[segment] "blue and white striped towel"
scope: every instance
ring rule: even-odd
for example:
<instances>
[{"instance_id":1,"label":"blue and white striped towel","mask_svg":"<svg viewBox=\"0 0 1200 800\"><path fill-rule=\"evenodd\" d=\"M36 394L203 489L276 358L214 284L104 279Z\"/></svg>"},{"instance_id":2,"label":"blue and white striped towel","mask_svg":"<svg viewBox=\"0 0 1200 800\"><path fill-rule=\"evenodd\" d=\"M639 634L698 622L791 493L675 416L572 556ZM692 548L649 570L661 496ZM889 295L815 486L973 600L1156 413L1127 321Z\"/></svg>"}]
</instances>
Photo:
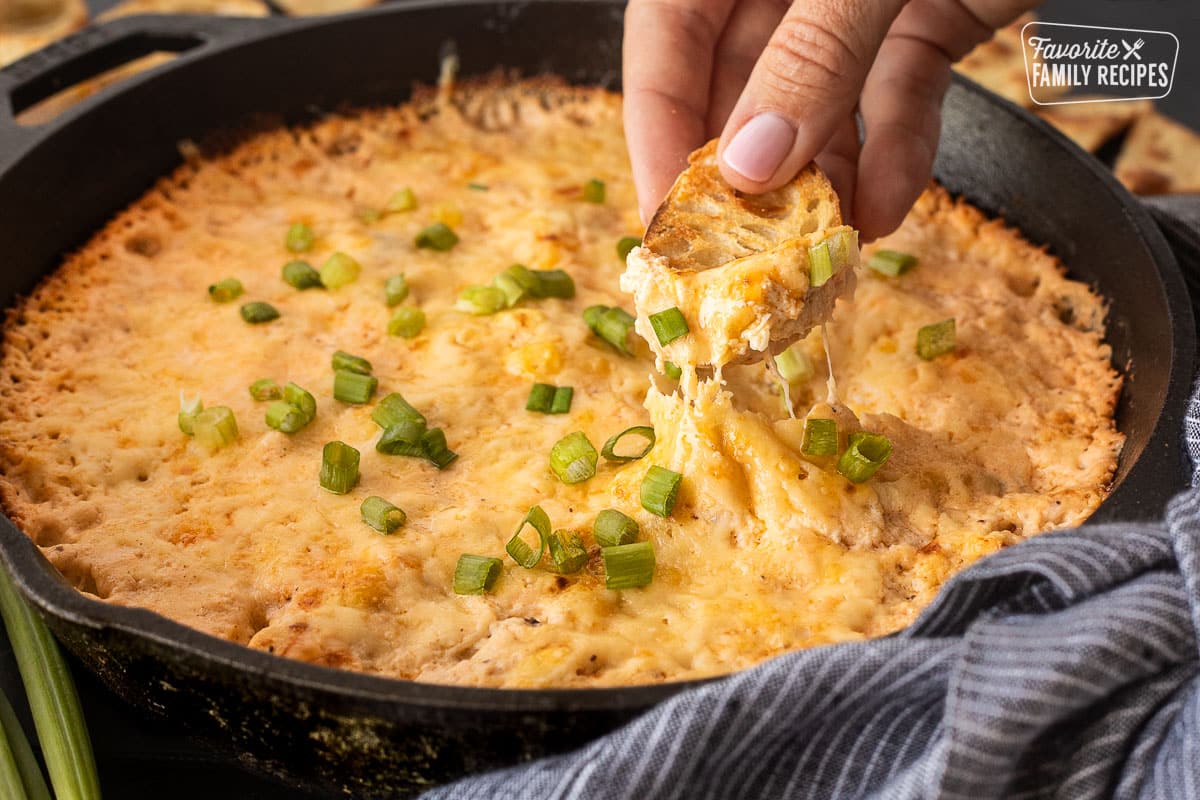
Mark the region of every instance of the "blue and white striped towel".
<instances>
[{"instance_id":1,"label":"blue and white striped towel","mask_svg":"<svg viewBox=\"0 0 1200 800\"><path fill-rule=\"evenodd\" d=\"M1200 798L1200 491L1199 487L1174 499L1160 525L1112 524L1044 535L991 556L953 579L915 624L895 637L796 652L677 696L577 752L467 779L424 795L429 800L568 798L645 798L729 799L874 797L879 798ZM1200 464L1200 390L1194 391L1184 431L1193 463Z\"/></svg>"}]
</instances>

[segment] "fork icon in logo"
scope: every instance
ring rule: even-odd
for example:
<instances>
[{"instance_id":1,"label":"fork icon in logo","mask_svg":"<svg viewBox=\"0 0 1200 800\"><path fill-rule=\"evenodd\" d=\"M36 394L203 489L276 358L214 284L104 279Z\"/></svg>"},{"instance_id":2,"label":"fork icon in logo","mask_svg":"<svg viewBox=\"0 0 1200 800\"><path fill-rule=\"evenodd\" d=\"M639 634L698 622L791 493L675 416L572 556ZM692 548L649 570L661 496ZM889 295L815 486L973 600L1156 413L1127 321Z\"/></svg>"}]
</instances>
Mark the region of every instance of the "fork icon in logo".
<instances>
[{"instance_id":1,"label":"fork icon in logo","mask_svg":"<svg viewBox=\"0 0 1200 800\"><path fill-rule=\"evenodd\" d=\"M1141 62L1142 58L1139 52L1145 44L1145 39L1138 38L1131 46L1125 39L1121 39L1121 43L1124 47L1126 51L1122 60L1127 60L1132 56Z\"/></svg>"}]
</instances>

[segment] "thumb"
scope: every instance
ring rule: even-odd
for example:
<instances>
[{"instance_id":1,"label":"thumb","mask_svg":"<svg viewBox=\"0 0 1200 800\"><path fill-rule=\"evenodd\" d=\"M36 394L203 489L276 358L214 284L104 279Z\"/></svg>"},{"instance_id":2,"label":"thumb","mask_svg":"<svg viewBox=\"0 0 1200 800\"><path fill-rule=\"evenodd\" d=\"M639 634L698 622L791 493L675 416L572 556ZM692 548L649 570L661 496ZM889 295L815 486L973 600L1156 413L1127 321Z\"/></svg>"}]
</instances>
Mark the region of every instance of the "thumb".
<instances>
[{"instance_id":1,"label":"thumb","mask_svg":"<svg viewBox=\"0 0 1200 800\"><path fill-rule=\"evenodd\" d=\"M724 178L735 188L754 195L782 186L819 153L845 120L852 114L872 62L890 26L904 5L904 0L795 0L769 40L726 124L718 148L718 162Z\"/></svg>"}]
</instances>

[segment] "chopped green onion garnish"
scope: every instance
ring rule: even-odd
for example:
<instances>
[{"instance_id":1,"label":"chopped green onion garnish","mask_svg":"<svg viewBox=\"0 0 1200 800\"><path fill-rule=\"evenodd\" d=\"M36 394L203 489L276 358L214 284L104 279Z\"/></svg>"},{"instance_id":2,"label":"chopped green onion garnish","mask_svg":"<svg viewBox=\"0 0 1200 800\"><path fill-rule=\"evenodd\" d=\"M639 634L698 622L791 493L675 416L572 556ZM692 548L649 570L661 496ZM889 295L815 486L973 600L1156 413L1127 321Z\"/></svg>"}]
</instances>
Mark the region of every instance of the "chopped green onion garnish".
<instances>
[{"instance_id":1,"label":"chopped green onion garnish","mask_svg":"<svg viewBox=\"0 0 1200 800\"><path fill-rule=\"evenodd\" d=\"M680 380L682 373L682 369L671 361L664 361L664 373L670 378L674 380Z\"/></svg>"},{"instance_id":2,"label":"chopped green onion garnish","mask_svg":"<svg viewBox=\"0 0 1200 800\"><path fill-rule=\"evenodd\" d=\"M238 279L230 277L213 284L208 287L208 294L213 301L220 303L230 302L240 296L244 290L242 283Z\"/></svg>"},{"instance_id":3,"label":"chopped green onion garnish","mask_svg":"<svg viewBox=\"0 0 1200 800\"><path fill-rule=\"evenodd\" d=\"M526 410L542 413L549 413L552 405L556 389L553 385L541 383L535 383L532 387L526 405Z\"/></svg>"},{"instance_id":4,"label":"chopped green onion garnish","mask_svg":"<svg viewBox=\"0 0 1200 800\"><path fill-rule=\"evenodd\" d=\"M490 187L488 185L474 182L467 183L467 188L474 191L488 191Z\"/></svg>"},{"instance_id":5,"label":"chopped green onion garnish","mask_svg":"<svg viewBox=\"0 0 1200 800\"><path fill-rule=\"evenodd\" d=\"M373 370L371 363L367 359L352 355L342 350L336 350L331 359L332 367L335 371L342 370L366 375L370 375Z\"/></svg>"},{"instance_id":6,"label":"chopped green onion garnish","mask_svg":"<svg viewBox=\"0 0 1200 800\"><path fill-rule=\"evenodd\" d=\"M540 287L539 274L521 264L513 264L501 273L494 281L495 286L505 292L511 306L527 295L539 297L538 291Z\"/></svg>"},{"instance_id":7,"label":"chopped green onion garnish","mask_svg":"<svg viewBox=\"0 0 1200 800\"><path fill-rule=\"evenodd\" d=\"M334 376L333 394L336 400L353 404L364 404L370 401L378 385L378 379L373 376L345 370L336 370Z\"/></svg>"},{"instance_id":8,"label":"chopped green onion garnish","mask_svg":"<svg viewBox=\"0 0 1200 800\"><path fill-rule=\"evenodd\" d=\"M623 309L598 305L586 308L583 313L584 321L594 333L620 352L626 355L633 355L627 344L628 333L634 328L635 318Z\"/></svg>"},{"instance_id":9,"label":"chopped green onion garnish","mask_svg":"<svg viewBox=\"0 0 1200 800\"><path fill-rule=\"evenodd\" d=\"M610 547L634 543L639 533L639 527L636 521L616 509L605 509L598 514L593 525L593 534L596 542L602 547Z\"/></svg>"},{"instance_id":10,"label":"chopped green onion garnish","mask_svg":"<svg viewBox=\"0 0 1200 800\"><path fill-rule=\"evenodd\" d=\"M407 298L409 291L405 276L402 274L390 277L386 280L384 288L387 307L391 307L397 305Z\"/></svg>"},{"instance_id":11,"label":"chopped green onion garnish","mask_svg":"<svg viewBox=\"0 0 1200 800\"><path fill-rule=\"evenodd\" d=\"M319 480L321 487L336 494L346 494L358 483L360 454L358 450L340 441L335 440L324 445Z\"/></svg>"},{"instance_id":12,"label":"chopped green onion garnish","mask_svg":"<svg viewBox=\"0 0 1200 800\"><path fill-rule=\"evenodd\" d=\"M444 432L441 428L434 428L427 431L422 437L422 443L426 458L430 461L440 470L446 469L454 460L458 458L458 454L449 450Z\"/></svg>"},{"instance_id":13,"label":"chopped green onion garnish","mask_svg":"<svg viewBox=\"0 0 1200 800\"><path fill-rule=\"evenodd\" d=\"M531 291L531 295L536 298L556 298L569 299L575 297L575 286L573 280L569 274L562 270L539 270L532 273L536 279L536 285Z\"/></svg>"},{"instance_id":14,"label":"chopped green onion garnish","mask_svg":"<svg viewBox=\"0 0 1200 800\"><path fill-rule=\"evenodd\" d=\"M288 250L295 253L306 252L311 249L314 241L314 234L310 227L302 223L296 223L291 226L287 232L285 243Z\"/></svg>"},{"instance_id":15,"label":"chopped green onion garnish","mask_svg":"<svg viewBox=\"0 0 1200 800\"><path fill-rule=\"evenodd\" d=\"M605 443L602 449L602 454L608 461L627 462L639 460L649 454L653 448L656 441L654 429L649 426L633 426L609 438ZM616 447L622 438L628 435L641 436L646 442L644 448L635 454L625 455L619 455L614 452Z\"/></svg>"},{"instance_id":16,"label":"chopped green onion garnish","mask_svg":"<svg viewBox=\"0 0 1200 800\"><path fill-rule=\"evenodd\" d=\"M689 332L689 327L681 311L676 306L650 315L649 320L654 331L661 345L666 345L685 335Z\"/></svg>"},{"instance_id":17,"label":"chopped green onion garnish","mask_svg":"<svg viewBox=\"0 0 1200 800\"><path fill-rule=\"evenodd\" d=\"M282 399L283 393L282 389L273 379L267 378L255 380L250 386L249 389L250 394L255 401L262 402Z\"/></svg>"},{"instance_id":18,"label":"chopped green onion garnish","mask_svg":"<svg viewBox=\"0 0 1200 800\"><path fill-rule=\"evenodd\" d=\"M404 212L414 210L417 206L417 201L414 193L411 188L405 188L394 193L384 206L384 211L390 213Z\"/></svg>"},{"instance_id":19,"label":"chopped green onion garnish","mask_svg":"<svg viewBox=\"0 0 1200 800\"><path fill-rule=\"evenodd\" d=\"M677 497L682 479L681 474L659 466L651 466L640 485L640 499L643 508L652 513L662 517L668 517L672 513Z\"/></svg>"},{"instance_id":20,"label":"chopped green onion garnish","mask_svg":"<svg viewBox=\"0 0 1200 800\"><path fill-rule=\"evenodd\" d=\"M946 320L920 328L917 335L916 351L919 357L925 360L931 360L937 357L955 350L956 346L956 323L954 317Z\"/></svg>"},{"instance_id":21,"label":"chopped green onion garnish","mask_svg":"<svg viewBox=\"0 0 1200 800\"><path fill-rule=\"evenodd\" d=\"M426 424L426 418L398 393L391 393L380 400L372 412L372 419L381 427L385 429L406 420L419 422L423 429Z\"/></svg>"},{"instance_id":22,"label":"chopped green onion garnish","mask_svg":"<svg viewBox=\"0 0 1200 800\"><path fill-rule=\"evenodd\" d=\"M425 314L421 309L413 307L399 307L388 322L387 329L389 335L398 336L405 338L414 338L423 330L426 320Z\"/></svg>"},{"instance_id":23,"label":"chopped green onion garnish","mask_svg":"<svg viewBox=\"0 0 1200 800\"><path fill-rule=\"evenodd\" d=\"M623 237L617 242L616 251L621 261L625 262L630 252L635 248L642 244L642 240L637 237L628 237Z\"/></svg>"},{"instance_id":24,"label":"chopped green onion garnish","mask_svg":"<svg viewBox=\"0 0 1200 800\"><path fill-rule=\"evenodd\" d=\"M389 535L406 523L406 515L403 510L381 497L375 496L370 496L363 501L360 507L361 516L363 521L376 530Z\"/></svg>"},{"instance_id":25,"label":"chopped green onion garnish","mask_svg":"<svg viewBox=\"0 0 1200 800\"><path fill-rule=\"evenodd\" d=\"M805 352L801 348L799 343L795 343L774 357L776 367L780 377L788 383L795 383L808 380L814 375L814 369L813 364Z\"/></svg>"},{"instance_id":26,"label":"chopped green onion garnish","mask_svg":"<svg viewBox=\"0 0 1200 800\"><path fill-rule=\"evenodd\" d=\"M573 387L567 386L562 387L556 387L549 413L554 414L564 414L569 412L573 397Z\"/></svg>"},{"instance_id":27,"label":"chopped green onion garnish","mask_svg":"<svg viewBox=\"0 0 1200 800\"><path fill-rule=\"evenodd\" d=\"M250 324L260 324L272 321L279 318L280 314L276 308L269 304L264 302L255 301L242 305L240 309L240 314L244 321Z\"/></svg>"},{"instance_id":28,"label":"chopped green onion garnish","mask_svg":"<svg viewBox=\"0 0 1200 800\"><path fill-rule=\"evenodd\" d=\"M506 545L506 551L521 567L532 568L538 564L541 559L546 547L548 538L551 532L551 524L549 518L540 506L536 505L531 507ZM538 535L537 550L521 537L527 524L531 526Z\"/></svg>"},{"instance_id":29,"label":"chopped green onion garnish","mask_svg":"<svg viewBox=\"0 0 1200 800\"><path fill-rule=\"evenodd\" d=\"M834 274L834 266L831 255L828 240L809 247L809 260L810 286L814 288L824 285Z\"/></svg>"},{"instance_id":30,"label":"chopped green onion garnish","mask_svg":"<svg viewBox=\"0 0 1200 800\"><path fill-rule=\"evenodd\" d=\"M820 456L833 456L838 454L838 432L836 420L821 418L811 418L806 420L804 437L801 452L807 455Z\"/></svg>"},{"instance_id":31,"label":"chopped green onion garnish","mask_svg":"<svg viewBox=\"0 0 1200 800\"><path fill-rule=\"evenodd\" d=\"M579 483L595 476L598 459L598 454L584 433L576 431L558 441L552 448L550 455L550 469L563 483L570 484Z\"/></svg>"},{"instance_id":32,"label":"chopped green onion garnish","mask_svg":"<svg viewBox=\"0 0 1200 800\"><path fill-rule=\"evenodd\" d=\"M342 252L338 251L329 256L321 266L319 275L323 285L330 289L336 289L353 282L358 278L361 268L359 262L352 257Z\"/></svg>"},{"instance_id":33,"label":"chopped green onion garnish","mask_svg":"<svg viewBox=\"0 0 1200 800\"><path fill-rule=\"evenodd\" d=\"M499 558L489 557L467 554L462 554L458 560L453 580L453 589L456 594L465 595L479 595L490 589L501 572L502 563Z\"/></svg>"},{"instance_id":34,"label":"chopped green onion garnish","mask_svg":"<svg viewBox=\"0 0 1200 800\"><path fill-rule=\"evenodd\" d=\"M178 425L181 431L189 436L194 434L194 422L195 418L204 408L203 403L199 395L190 400L186 398L181 389L180 396L180 410L178 414Z\"/></svg>"},{"instance_id":35,"label":"chopped green onion garnish","mask_svg":"<svg viewBox=\"0 0 1200 800\"><path fill-rule=\"evenodd\" d=\"M581 538L578 534L564 530L559 530L551 534L547 540L547 547L556 572L563 574L572 574L580 570L588 562L588 553Z\"/></svg>"},{"instance_id":36,"label":"chopped green onion garnish","mask_svg":"<svg viewBox=\"0 0 1200 800\"><path fill-rule=\"evenodd\" d=\"M265 413L265 422L268 427L289 434L296 432L308 424L309 420L297 406L281 400L270 403Z\"/></svg>"},{"instance_id":37,"label":"chopped green onion garnish","mask_svg":"<svg viewBox=\"0 0 1200 800\"><path fill-rule=\"evenodd\" d=\"M291 286L301 290L322 287L323 285L320 273L307 262L300 260L294 260L284 265L282 269L282 279Z\"/></svg>"},{"instance_id":38,"label":"chopped green onion garnish","mask_svg":"<svg viewBox=\"0 0 1200 800\"><path fill-rule=\"evenodd\" d=\"M358 212L358 219L365 224L373 224L383 217L384 213L382 210L371 208L365 208Z\"/></svg>"},{"instance_id":39,"label":"chopped green onion garnish","mask_svg":"<svg viewBox=\"0 0 1200 800\"><path fill-rule=\"evenodd\" d=\"M416 235L414 242L416 247L436 250L444 252L448 251L458 243L459 238L449 226L441 222L436 222L425 228Z\"/></svg>"},{"instance_id":40,"label":"chopped green onion garnish","mask_svg":"<svg viewBox=\"0 0 1200 800\"><path fill-rule=\"evenodd\" d=\"M892 443L886 436L860 432L849 434L847 447L839 459L836 470L853 483L861 483L872 477L889 458L892 452Z\"/></svg>"},{"instance_id":41,"label":"chopped green onion garnish","mask_svg":"<svg viewBox=\"0 0 1200 800\"><path fill-rule=\"evenodd\" d=\"M655 560L653 548L650 542L639 542L630 544L602 548L601 553L606 575L606 589L619 590L646 586L651 583L655 568Z\"/></svg>"},{"instance_id":42,"label":"chopped green onion garnish","mask_svg":"<svg viewBox=\"0 0 1200 800\"><path fill-rule=\"evenodd\" d=\"M376 444L376 451L390 455L399 455L413 457L426 457L426 452L423 437L426 432L424 420L404 419L386 428Z\"/></svg>"},{"instance_id":43,"label":"chopped green onion garnish","mask_svg":"<svg viewBox=\"0 0 1200 800\"><path fill-rule=\"evenodd\" d=\"M284 388L284 401L298 408L303 416L306 424L316 417L316 402L314 396L293 382L289 382Z\"/></svg>"},{"instance_id":44,"label":"chopped green onion garnish","mask_svg":"<svg viewBox=\"0 0 1200 800\"><path fill-rule=\"evenodd\" d=\"M856 259L858 252L858 231L851 230L838 232L830 240L830 250L836 272L842 267L847 266Z\"/></svg>"},{"instance_id":45,"label":"chopped green onion garnish","mask_svg":"<svg viewBox=\"0 0 1200 800\"><path fill-rule=\"evenodd\" d=\"M193 426L195 439L210 450L217 450L235 441L238 436L238 427L232 410L224 406L218 406L205 409L195 416Z\"/></svg>"},{"instance_id":46,"label":"chopped green onion garnish","mask_svg":"<svg viewBox=\"0 0 1200 800\"><path fill-rule=\"evenodd\" d=\"M476 315L491 315L509 306L508 300L504 291L494 286L471 286L463 290L456 305L457 309Z\"/></svg>"},{"instance_id":47,"label":"chopped green onion garnish","mask_svg":"<svg viewBox=\"0 0 1200 800\"><path fill-rule=\"evenodd\" d=\"M868 267L881 274L892 277L902 275L917 264L917 258L911 254L890 250L879 250L872 255L868 262Z\"/></svg>"},{"instance_id":48,"label":"chopped green onion garnish","mask_svg":"<svg viewBox=\"0 0 1200 800\"><path fill-rule=\"evenodd\" d=\"M605 201L606 187L604 182L593 178L583 185L583 197L585 201L598 204L602 204Z\"/></svg>"}]
</instances>

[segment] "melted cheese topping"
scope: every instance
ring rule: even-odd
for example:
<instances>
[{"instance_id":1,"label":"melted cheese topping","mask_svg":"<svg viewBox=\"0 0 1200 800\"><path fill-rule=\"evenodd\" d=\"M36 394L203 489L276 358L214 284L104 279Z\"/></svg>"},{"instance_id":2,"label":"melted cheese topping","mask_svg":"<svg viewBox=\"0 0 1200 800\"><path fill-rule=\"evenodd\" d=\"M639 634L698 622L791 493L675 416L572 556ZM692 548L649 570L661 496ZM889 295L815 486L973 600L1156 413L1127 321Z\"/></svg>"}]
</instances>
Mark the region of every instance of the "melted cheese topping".
<instances>
[{"instance_id":1,"label":"melted cheese topping","mask_svg":"<svg viewBox=\"0 0 1200 800\"><path fill-rule=\"evenodd\" d=\"M857 487L797 453L802 423L788 418L774 379L761 364L725 369L726 385L707 383L704 414L683 413L681 395L651 386L649 351L623 358L588 333L580 312L591 304L624 305L615 242L640 230L621 134L619 98L599 91L526 84L468 91L452 106L380 111L257 135L227 154L185 166L112 222L9 316L0 368L0 485L6 510L76 587L107 602L149 608L208 633L288 657L420 681L501 686L615 685L697 677L739 669L789 649L885 634L907 624L951 574L982 555L1040 530L1078 523L1100 503L1121 445L1110 416L1119 383L1102 340L1101 305L1085 286L1064 279L1057 261L937 190L929 191L887 246L918 254L921 265L897 281L864 276L854 302L839 306L827 338L840 369L840 424L885 432L896 444L893 458L870 483ZM379 455L369 408L334 401L329 356L339 348L372 360L382 393L399 391L445 432L460 458L444 473L419 460ZM515 525L536 502L558 527L580 532L593 555L583 573L566 577L507 563L491 594L459 597L450 589L455 562L462 552L501 556ZM595 479L565 486L548 471L548 450L562 435L582 429L594 443L653 418L660 443L646 459L626 465L602 464ZM635 517L657 553L656 578L646 589L607 592L590 527L597 512L609 506ZM486 281L514 262L569 271L579 291L574 299L533 301L488 318L453 310L460 289ZM338 290L298 292L280 281L285 231L300 220L317 232L313 264L340 249L363 263L359 281ZM246 387L259 377L296 381L318 398L316 421L293 437L269 430ZM234 409L242 433L235 444L211 455L176 428L179 390ZM412 341L387 336L382 281L403 271L429 323ZM349 496L334 496L317 486L321 446L337 438L362 451L362 482ZM236 307L209 302L206 285L232 274L283 315L268 325L245 326ZM640 510L637 485L652 463L686 474L674 517L664 520ZM958 318L959 352L927 363L912 352L917 327L950 316ZM370 494L387 497L409 513L406 527L385 537L360 522L359 503ZM546 416L523 410L533 381L576 387L570 415ZM462 241L448 254L413 248L414 234L437 217L453 224ZM357 216L404 186L412 186L421 206L367 225ZM810 408L827 377L819 367L810 384L794 387L797 408ZM594 176L607 182L606 204L583 203L579 187ZM815 332L803 345L817 364L823 338Z\"/></svg>"}]
</instances>

